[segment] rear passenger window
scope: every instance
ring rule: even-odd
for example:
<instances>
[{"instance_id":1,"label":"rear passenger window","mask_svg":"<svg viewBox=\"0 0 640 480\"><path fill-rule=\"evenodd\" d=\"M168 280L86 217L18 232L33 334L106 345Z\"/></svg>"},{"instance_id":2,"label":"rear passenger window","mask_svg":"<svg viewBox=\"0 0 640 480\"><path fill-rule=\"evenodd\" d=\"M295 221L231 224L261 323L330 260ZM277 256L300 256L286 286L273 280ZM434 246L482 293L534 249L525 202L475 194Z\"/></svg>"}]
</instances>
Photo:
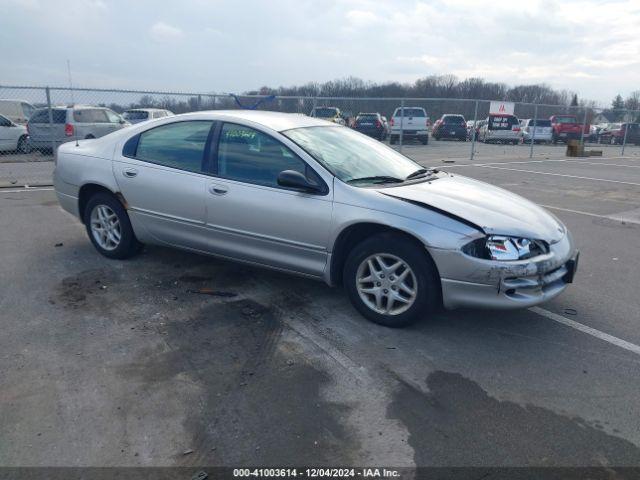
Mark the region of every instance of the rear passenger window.
<instances>
[{"instance_id":1,"label":"rear passenger window","mask_svg":"<svg viewBox=\"0 0 640 480\"><path fill-rule=\"evenodd\" d=\"M105 110L99 109L80 109L78 110L74 110L73 117L74 115L74 121L78 123L108 123L109 120L106 114Z\"/></svg>"},{"instance_id":2,"label":"rear passenger window","mask_svg":"<svg viewBox=\"0 0 640 480\"><path fill-rule=\"evenodd\" d=\"M42 109L36 111L29 120L30 123L49 123L49 113L48 109ZM53 123L62 124L66 123L66 110L52 109L52 115Z\"/></svg>"},{"instance_id":3,"label":"rear passenger window","mask_svg":"<svg viewBox=\"0 0 640 480\"><path fill-rule=\"evenodd\" d=\"M168 124L145 131L139 136L135 158L145 161L193 172L201 172L204 154L208 137L213 121L186 121Z\"/></svg>"},{"instance_id":4,"label":"rear passenger window","mask_svg":"<svg viewBox=\"0 0 640 480\"><path fill-rule=\"evenodd\" d=\"M306 175L314 175L311 171L307 172L307 164L280 142L270 136L245 126L225 123L221 132L218 149L218 173L221 177L244 182L274 187L278 187L277 178L280 173L285 170L294 170Z\"/></svg>"}]
</instances>

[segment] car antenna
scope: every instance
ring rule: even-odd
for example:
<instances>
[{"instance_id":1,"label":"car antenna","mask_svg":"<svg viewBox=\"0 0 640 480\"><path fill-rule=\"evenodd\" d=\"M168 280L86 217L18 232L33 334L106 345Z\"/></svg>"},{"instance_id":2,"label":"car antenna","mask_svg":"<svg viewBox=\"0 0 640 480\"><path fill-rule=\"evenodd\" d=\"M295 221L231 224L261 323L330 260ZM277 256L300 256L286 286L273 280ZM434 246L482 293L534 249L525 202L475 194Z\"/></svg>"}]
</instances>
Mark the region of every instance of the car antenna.
<instances>
[{"instance_id":1,"label":"car antenna","mask_svg":"<svg viewBox=\"0 0 640 480\"><path fill-rule=\"evenodd\" d=\"M73 88L71 70L70 64L70 60L68 58L67 60L68 77L69 83L70 93L72 106L75 107L74 91ZM74 133L76 145L77 148L79 146L77 134L77 133L74 128Z\"/></svg>"}]
</instances>

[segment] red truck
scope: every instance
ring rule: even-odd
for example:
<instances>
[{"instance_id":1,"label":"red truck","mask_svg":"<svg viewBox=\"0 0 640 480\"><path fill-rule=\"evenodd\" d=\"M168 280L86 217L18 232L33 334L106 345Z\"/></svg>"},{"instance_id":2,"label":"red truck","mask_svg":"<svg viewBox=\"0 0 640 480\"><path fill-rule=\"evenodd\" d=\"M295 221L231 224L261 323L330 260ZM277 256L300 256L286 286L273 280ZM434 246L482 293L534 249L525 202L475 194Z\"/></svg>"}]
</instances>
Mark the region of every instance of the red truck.
<instances>
[{"instance_id":1,"label":"red truck","mask_svg":"<svg viewBox=\"0 0 640 480\"><path fill-rule=\"evenodd\" d=\"M552 140L555 145L559 141L566 142L571 139L580 139L582 135L584 126L584 135L589 136L590 125L580 123L575 115L567 114L562 114L560 115L552 115L550 118L552 129Z\"/></svg>"}]
</instances>

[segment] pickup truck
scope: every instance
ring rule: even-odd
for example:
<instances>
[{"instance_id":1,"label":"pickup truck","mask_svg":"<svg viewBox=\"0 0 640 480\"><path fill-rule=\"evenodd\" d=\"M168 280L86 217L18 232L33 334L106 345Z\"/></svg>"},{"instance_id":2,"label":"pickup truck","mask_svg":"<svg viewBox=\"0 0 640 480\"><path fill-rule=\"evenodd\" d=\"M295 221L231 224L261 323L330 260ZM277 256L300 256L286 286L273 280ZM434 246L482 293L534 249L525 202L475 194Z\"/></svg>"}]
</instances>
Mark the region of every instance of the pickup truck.
<instances>
[{"instance_id":1,"label":"pickup truck","mask_svg":"<svg viewBox=\"0 0 640 480\"><path fill-rule=\"evenodd\" d=\"M403 141L414 139L419 141L423 144L427 146L429 138L428 132L429 120L425 109L420 107L401 107L395 109L390 122L390 133L389 140L390 144L395 144L399 139L402 131Z\"/></svg>"},{"instance_id":2,"label":"pickup truck","mask_svg":"<svg viewBox=\"0 0 640 480\"><path fill-rule=\"evenodd\" d=\"M552 115L550 119L552 130L552 140L555 145L559 141L566 142L571 139L580 139L583 132L583 124L579 122L575 115L567 114L563 114L561 115ZM587 124L584 127L584 134L588 137L591 125Z\"/></svg>"}]
</instances>

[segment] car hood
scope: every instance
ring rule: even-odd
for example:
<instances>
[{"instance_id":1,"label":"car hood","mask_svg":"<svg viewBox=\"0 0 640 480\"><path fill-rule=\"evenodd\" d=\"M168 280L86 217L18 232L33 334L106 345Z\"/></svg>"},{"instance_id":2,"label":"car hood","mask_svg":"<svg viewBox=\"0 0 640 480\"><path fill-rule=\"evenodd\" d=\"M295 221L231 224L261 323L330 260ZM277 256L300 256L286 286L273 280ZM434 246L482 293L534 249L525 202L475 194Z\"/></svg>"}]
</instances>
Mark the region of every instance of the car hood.
<instances>
[{"instance_id":1,"label":"car hood","mask_svg":"<svg viewBox=\"0 0 640 480\"><path fill-rule=\"evenodd\" d=\"M463 220L480 228L487 234L500 234L539 239L554 243L560 240L565 234L565 227L550 213L525 198L495 186L462 176L440 173L436 180L380 189L380 193L417 204Z\"/></svg>"}]
</instances>

